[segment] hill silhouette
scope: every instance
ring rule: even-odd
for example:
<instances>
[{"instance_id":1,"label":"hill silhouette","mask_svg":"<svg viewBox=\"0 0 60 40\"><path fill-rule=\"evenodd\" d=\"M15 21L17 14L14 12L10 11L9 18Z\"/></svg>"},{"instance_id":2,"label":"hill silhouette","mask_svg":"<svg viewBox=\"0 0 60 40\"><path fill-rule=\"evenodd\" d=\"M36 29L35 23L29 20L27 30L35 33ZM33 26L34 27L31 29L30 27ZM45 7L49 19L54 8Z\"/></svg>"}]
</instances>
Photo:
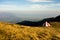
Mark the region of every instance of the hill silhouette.
<instances>
[{"instance_id":1,"label":"hill silhouette","mask_svg":"<svg viewBox=\"0 0 60 40\"><path fill-rule=\"evenodd\" d=\"M55 21L60 22L60 15L56 17L55 20Z\"/></svg>"},{"instance_id":2,"label":"hill silhouette","mask_svg":"<svg viewBox=\"0 0 60 40\"><path fill-rule=\"evenodd\" d=\"M19 24L29 26L42 26L44 22L48 21L49 22L60 22L60 14L59 16L50 18L46 18L42 20L36 22L30 21L25 21L19 22L16 24Z\"/></svg>"}]
</instances>

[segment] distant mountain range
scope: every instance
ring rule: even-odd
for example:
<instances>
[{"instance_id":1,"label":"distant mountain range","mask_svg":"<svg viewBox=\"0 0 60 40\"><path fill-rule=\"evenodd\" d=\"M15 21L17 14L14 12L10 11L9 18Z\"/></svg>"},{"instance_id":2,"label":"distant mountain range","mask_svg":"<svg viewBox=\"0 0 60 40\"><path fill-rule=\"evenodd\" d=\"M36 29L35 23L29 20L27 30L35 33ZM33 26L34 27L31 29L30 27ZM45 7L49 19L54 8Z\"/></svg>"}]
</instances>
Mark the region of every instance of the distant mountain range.
<instances>
[{"instance_id":1,"label":"distant mountain range","mask_svg":"<svg viewBox=\"0 0 60 40\"><path fill-rule=\"evenodd\" d=\"M25 25L30 26L42 26L44 22L47 22L45 21L50 22L60 22L60 14L59 16L50 18L46 18L42 20L36 22L30 21L26 21L18 22L17 24Z\"/></svg>"},{"instance_id":2,"label":"distant mountain range","mask_svg":"<svg viewBox=\"0 0 60 40\"><path fill-rule=\"evenodd\" d=\"M56 17L52 17L52 18L45 18L45 19L36 22L35 21L23 21L25 19L20 17L20 18L14 15L13 13L9 13L9 12L6 13L6 12L3 12L2 13L0 12L0 20L1 22L10 22L10 23L17 23L17 24L28 25L28 26L39 26L39 25L42 25L45 21L48 21L48 22L54 22L54 21L60 22L60 15ZM21 22L22 21L22 22Z\"/></svg>"},{"instance_id":3,"label":"distant mountain range","mask_svg":"<svg viewBox=\"0 0 60 40\"><path fill-rule=\"evenodd\" d=\"M15 16L11 13L0 13L0 21L2 22L6 22L15 23L20 21L22 19Z\"/></svg>"}]
</instances>

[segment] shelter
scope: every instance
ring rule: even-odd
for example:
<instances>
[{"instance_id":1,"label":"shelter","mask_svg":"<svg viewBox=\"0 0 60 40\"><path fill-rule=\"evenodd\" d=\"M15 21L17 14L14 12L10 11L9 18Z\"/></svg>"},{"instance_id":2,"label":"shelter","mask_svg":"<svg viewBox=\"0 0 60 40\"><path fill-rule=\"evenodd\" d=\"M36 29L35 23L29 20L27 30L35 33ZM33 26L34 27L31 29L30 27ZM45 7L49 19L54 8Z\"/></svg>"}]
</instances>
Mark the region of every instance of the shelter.
<instances>
[{"instance_id":1,"label":"shelter","mask_svg":"<svg viewBox=\"0 0 60 40\"><path fill-rule=\"evenodd\" d=\"M47 21L42 25L46 27L47 27L51 26Z\"/></svg>"}]
</instances>

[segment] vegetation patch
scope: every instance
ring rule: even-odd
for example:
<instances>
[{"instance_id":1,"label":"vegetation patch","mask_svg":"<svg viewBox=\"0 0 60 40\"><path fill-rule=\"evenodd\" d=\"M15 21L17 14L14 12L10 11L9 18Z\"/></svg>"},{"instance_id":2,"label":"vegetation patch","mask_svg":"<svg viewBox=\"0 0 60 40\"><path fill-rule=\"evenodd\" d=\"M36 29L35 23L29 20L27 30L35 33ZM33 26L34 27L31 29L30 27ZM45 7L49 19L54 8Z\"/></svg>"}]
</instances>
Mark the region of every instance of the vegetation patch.
<instances>
[{"instance_id":1,"label":"vegetation patch","mask_svg":"<svg viewBox=\"0 0 60 40\"><path fill-rule=\"evenodd\" d=\"M7 23L1 22L0 23L0 40L60 40L60 27L58 27L60 23L51 23L52 26L50 27L33 27L20 25ZM55 24L56 24L56 25L55 26ZM57 24L58 24L58 25L57 26ZM57 31L57 29L58 29L58 30Z\"/></svg>"}]
</instances>

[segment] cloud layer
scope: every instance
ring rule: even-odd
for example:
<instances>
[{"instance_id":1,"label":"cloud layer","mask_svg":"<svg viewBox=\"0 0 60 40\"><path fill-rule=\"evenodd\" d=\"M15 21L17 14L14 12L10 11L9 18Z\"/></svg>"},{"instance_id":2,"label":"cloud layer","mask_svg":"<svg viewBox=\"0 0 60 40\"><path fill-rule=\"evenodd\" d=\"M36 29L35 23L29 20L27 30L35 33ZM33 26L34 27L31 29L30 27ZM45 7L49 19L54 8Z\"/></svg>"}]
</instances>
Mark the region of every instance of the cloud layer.
<instances>
[{"instance_id":1,"label":"cloud layer","mask_svg":"<svg viewBox=\"0 0 60 40\"><path fill-rule=\"evenodd\" d=\"M35 2L52 2L52 0L28 0L26 1Z\"/></svg>"},{"instance_id":2,"label":"cloud layer","mask_svg":"<svg viewBox=\"0 0 60 40\"><path fill-rule=\"evenodd\" d=\"M56 3L58 4L47 4L41 5L43 4L38 4L26 5L26 7L24 8L20 6L16 5L8 4L10 5L6 4L0 4L0 11L10 11L8 10L13 11L11 10L15 11L13 10L17 11L26 10L60 10L60 4Z\"/></svg>"},{"instance_id":3,"label":"cloud layer","mask_svg":"<svg viewBox=\"0 0 60 40\"><path fill-rule=\"evenodd\" d=\"M29 5L33 8L49 8L56 7L60 7L60 4L56 3L58 4L43 4L45 5L39 4L35 4Z\"/></svg>"},{"instance_id":4,"label":"cloud layer","mask_svg":"<svg viewBox=\"0 0 60 40\"><path fill-rule=\"evenodd\" d=\"M9 10L12 11L12 10L21 11L22 10L22 11L25 11L25 10L60 10L60 3L58 3L56 2L56 3L53 3L53 0L27 0L27 1L26 0L23 0L23 1L22 0L21 1L15 0L15 1L14 0L6 0L6 1L2 1L2 2L0 2L0 11L9 11ZM37 3L33 3L33 2L37 2ZM28 2L28 1L30 1ZM48 3L47 3L48 2Z\"/></svg>"}]
</instances>

